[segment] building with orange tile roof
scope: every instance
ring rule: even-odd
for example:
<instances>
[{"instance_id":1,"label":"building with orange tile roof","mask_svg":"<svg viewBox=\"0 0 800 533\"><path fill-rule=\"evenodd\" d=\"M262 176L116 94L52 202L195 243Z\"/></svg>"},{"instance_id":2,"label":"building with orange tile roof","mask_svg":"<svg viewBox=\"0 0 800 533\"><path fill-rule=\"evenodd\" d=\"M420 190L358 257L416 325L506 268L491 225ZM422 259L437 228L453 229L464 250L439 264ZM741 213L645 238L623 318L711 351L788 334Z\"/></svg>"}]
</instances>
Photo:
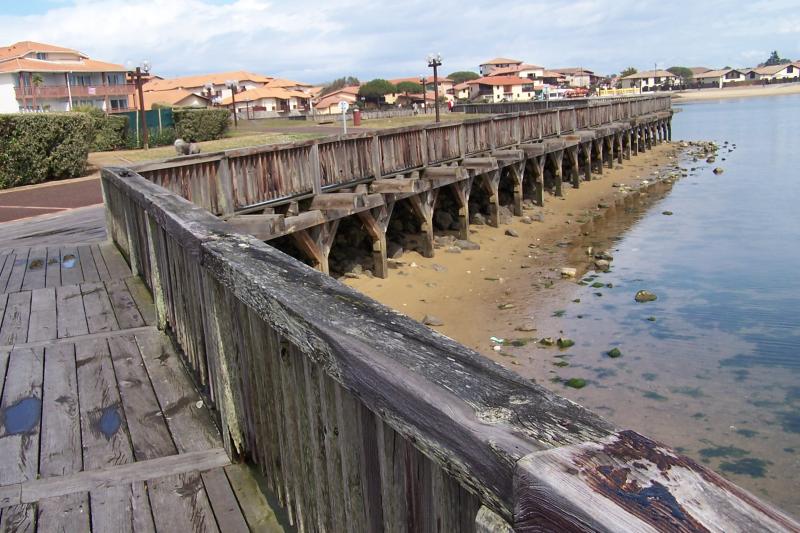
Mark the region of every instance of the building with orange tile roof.
<instances>
[{"instance_id":1,"label":"building with orange tile roof","mask_svg":"<svg viewBox=\"0 0 800 533\"><path fill-rule=\"evenodd\" d=\"M196 94L184 89L172 89L161 91L143 91L144 107L145 110L151 110L157 104L162 106L203 108L211 106L211 101L208 97ZM129 99L129 106L132 110L138 108L138 94L132 94Z\"/></svg>"},{"instance_id":2,"label":"building with orange tile roof","mask_svg":"<svg viewBox=\"0 0 800 533\"><path fill-rule=\"evenodd\" d=\"M30 41L22 41L0 48L0 113L12 113L24 111L65 111L79 105L94 106L109 112L126 110L129 106L129 97L134 91L134 86L128 83L125 66L92 59L85 54L76 50L49 44Z\"/></svg>"},{"instance_id":3,"label":"building with orange tile roof","mask_svg":"<svg viewBox=\"0 0 800 533\"><path fill-rule=\"evenodd\" d=\"M483 100L491 102L516 101L527 101L535 99L538 91L539 94L543 89L544 85L537 81L529 78L522 78L518 76L488 76L466 82L470 89L470 100Z\"/></svg>"},{"instance_id":4,"label":"building with orange tile roof","mask_svg":"<svg viewBox=\"0 0 800 533\"><path fill-rule=\"evenodd\" d=\"M506 68L522 64L523 62L518 60L500 57L498 57L479 64L481 76L488 76L492 70L499 68Z\"/></svg>"},{"instance_id":5,"label":"building with orange tile roof","mask_svg":"<svg viewBox=\"0 0 800 533\"><path fill-rule=\"evenodd\" d=\"M267 86L244 91L235 95L235 105L237 113L248 118L263 118L296 114L305 112L309 109L311 96L303 91ZM229 96L222 99L219 104L225 106L233 106L234 97Z\"/></svg>"}]
</instances>

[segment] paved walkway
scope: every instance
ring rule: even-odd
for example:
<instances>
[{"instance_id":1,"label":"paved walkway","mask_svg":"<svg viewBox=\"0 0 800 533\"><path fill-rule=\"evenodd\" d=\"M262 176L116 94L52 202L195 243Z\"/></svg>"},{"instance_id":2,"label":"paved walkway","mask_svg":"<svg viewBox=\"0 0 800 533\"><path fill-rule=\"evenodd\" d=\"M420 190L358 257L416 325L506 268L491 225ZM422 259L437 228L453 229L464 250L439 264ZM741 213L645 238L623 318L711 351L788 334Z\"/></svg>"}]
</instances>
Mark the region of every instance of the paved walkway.
<instances>
[{"instance_id":1,"label":"paved walkway","mask_svg":"<svg viewBox=\"0 0 800 533\"><path fill-rule=\"evenodd\" d=\"M99 204L103 202L99 173L83 178L53 182L0 191L0 222L4 222L51 213L56 213L75 208Z\"/></svg>"},{"instance_id":2,"label":"paved walkway","mask_svg":"<svg viewBox=\"0 0 800 533\"><path fill-rule=\"evenodd\" d=\"M0 524L0 531L64 531L75 532L162 531L166 532L276 530L280 528L248 467L230 463L211 415L194 386L169 338L155 327L155 311L148 289L132 273L114 245L106 241L101 208L93 208L85 213L32 218L27 235L22 229L23 222L0 226L0 239L7 247L9 242L26 243L12 248L0 246ZM69 226L79 220L82 230Z\"/></svg>"}]
</instances>

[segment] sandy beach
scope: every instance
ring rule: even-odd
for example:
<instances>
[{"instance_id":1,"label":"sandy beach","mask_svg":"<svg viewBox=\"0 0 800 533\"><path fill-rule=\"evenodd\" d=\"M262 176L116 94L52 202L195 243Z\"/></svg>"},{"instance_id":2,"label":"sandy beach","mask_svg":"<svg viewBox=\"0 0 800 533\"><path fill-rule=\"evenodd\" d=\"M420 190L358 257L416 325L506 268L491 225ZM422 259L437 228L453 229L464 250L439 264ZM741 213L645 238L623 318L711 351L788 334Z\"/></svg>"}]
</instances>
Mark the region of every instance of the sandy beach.
<instances>
[{"instance_id":1,"label":"sandy beach","mask_svg":"<svg viewBox=\"0 0 800 533\"><path fill-rule=\"evenodd\" d=\"M674 100L678 102L686 102L728 98L738 98L762 96L776 96L800 93L800 83L786 83L784 84L778 84L751 86L723 88L724 89L695 89L677 92L672 94Z\"/></svg>"},{"instance_id":2,"label":"sandy beach","mask_svg":"<svg viewBox=\"0 0 800 533\"><path fill-rule=\"evenodd\" d=\"M445 324L436 330L504 364L510 364L510 360L494 351L490 337L513 338L537 333L521 333L518 329L536 328L537 316L530 313L530 301L546 303L558 298L560 285L576 282L589 266L589 257L584 253L577 254L565 244L578 238L586 229L583 225L617 202L637 192L623 193L616 183L636 188L653 181L654 175L677 171L678 144L663 144L612 169L604 169L603 175L574 189L565 184L563 198L547 195L544 206L525 214L543 214L543 221L524 225L517 216L511 223L495 227L470 225L470 240L480 245L481 249L454 254L438 249L434 258L425 258L415 252L406 252L402 257L403 265L391 270L388 279L371 278L343 279L346 284L419 321L426 315L435 316ZM574 267L579 271L576 280L561 280L561 267ZM506 236L507 229L514 229L520 237Z\"/></svg>"}]
</instances>

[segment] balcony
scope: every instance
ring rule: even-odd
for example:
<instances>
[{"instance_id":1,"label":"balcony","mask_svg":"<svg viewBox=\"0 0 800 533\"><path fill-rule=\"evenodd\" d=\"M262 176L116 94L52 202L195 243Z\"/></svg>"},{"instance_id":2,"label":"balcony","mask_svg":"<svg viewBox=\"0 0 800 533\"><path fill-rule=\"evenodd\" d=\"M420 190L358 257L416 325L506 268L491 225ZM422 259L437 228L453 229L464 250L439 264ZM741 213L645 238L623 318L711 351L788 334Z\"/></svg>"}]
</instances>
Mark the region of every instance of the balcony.
<instances>
[{"instance_id":1,"label":"balcony","mask_svg":"<svg viewBox=\"0 0 800 533\"><path fill-rule=\"evenodd\" d=\"M118 85L98 85L94 86L72 85L68 87L67 85L56 85L35 87L33 86L15 87L16 98L20 100L24 98L33 98L35 93L36 99L54 99L69 98L70 94L74 98L100 97L111 96L115 97L132 95L135 91L135 84L120 84Z\"/></svg>"}]
</instances>

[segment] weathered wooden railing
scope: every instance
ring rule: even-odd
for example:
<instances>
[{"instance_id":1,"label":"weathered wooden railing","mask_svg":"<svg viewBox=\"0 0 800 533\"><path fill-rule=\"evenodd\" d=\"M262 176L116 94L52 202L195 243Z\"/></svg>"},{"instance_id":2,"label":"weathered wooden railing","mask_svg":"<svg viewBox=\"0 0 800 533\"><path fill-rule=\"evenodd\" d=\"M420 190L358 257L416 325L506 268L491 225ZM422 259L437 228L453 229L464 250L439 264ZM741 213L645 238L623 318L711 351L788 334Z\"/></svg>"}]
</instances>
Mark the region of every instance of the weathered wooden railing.
<instances>
[{"instance_id":1,"label":"weathered wooden railing","mask_svg":"<svg viewBox=\"0 0 800 533\"><path fill-rule=\"evenodd\" d=\"M462 112L468 114L501 114L567 108L583 108L604 105L611 103L624 103L641 100L646 100L668 96L666 95L645 95L641 96L611 97L576 98L566 99L510 102L486 103L476 103L456 104L453 109L454 112Z\"/></svg>"},{"instance_id":2,"label":"weathered wooden railing","mask_svg":"<svg viewBox=\"0 0 800 533\"><path fill-rule=\"evenodd\" d=\"M503 531L509 524L519 531L800 531L791 519L703 467L665 447L630 431L619 431L593 413L493 363L469 349L372 300L251 237L231 233L231 226L201 208L126 169L104 169L102 178L110 236L154 295L160 326L172 331L194 376L218 414L227 450L256 464L300 531ZM443 130L447 144L455 141Z\"/></svg>"},{"instance_id":3,"label":"weathered wooden railing","mask_svg":"<svg viewBox=\"0 0 800 533\"><path fill-rule=\"evenodd\" d=\"M139 174L217 215L228 216L252 206L314 193L354 183L364 179L380 177L524 142L529 142L617 121L622 121L670 109L669 96L608 102L588 107L554 109L492 116L436 125L425 125L331 137L311 141L228 150L223 152L173 158L131 167Z\"/></svg>"}]
</instances>

